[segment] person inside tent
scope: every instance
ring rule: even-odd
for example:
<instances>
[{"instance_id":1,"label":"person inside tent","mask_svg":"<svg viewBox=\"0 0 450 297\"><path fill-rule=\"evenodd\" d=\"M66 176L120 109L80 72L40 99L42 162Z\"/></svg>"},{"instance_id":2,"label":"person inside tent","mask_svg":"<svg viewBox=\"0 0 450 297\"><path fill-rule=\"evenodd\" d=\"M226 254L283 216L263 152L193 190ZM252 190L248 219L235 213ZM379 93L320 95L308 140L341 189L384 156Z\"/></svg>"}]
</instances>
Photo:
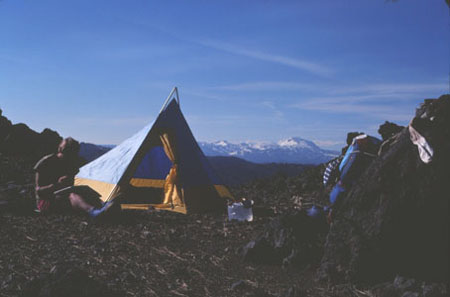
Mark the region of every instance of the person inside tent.
<instances>
[{"instance_id":1,"label":"person inside tent","mask_svg":"<svg viewBox=\"0 0 450 297\"><path fill-rule=\"evenodd\" d=\"M96 217L105 211L110 205L110 203L103 204L91 202L92 199L88 199L88 193L83 194L79 193L70 192L70 190L58 194L57 191L74 185L74 176L78 173L79 163L79 159L78 155L80 147L79 143L71 137L62 140L58 147L57 153L47 155L37 162L34 168L35 174L35 189L37 206L38 212L63 211L72 209L87 213L91 217Z\"/></svg>"}]
</instances>

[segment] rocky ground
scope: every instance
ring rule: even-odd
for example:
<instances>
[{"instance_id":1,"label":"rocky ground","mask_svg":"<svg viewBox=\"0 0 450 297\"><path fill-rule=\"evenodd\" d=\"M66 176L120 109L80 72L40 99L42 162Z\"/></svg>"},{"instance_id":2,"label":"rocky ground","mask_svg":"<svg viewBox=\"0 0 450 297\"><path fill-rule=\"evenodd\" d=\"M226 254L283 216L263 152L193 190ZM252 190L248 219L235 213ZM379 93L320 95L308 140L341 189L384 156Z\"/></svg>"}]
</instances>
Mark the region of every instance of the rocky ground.
<instances>
[{"instance_id":1,"label":"rocky ground","mask_svg":"<svg viewBox=\"0 0 450 297\"><path fill-rule=\"evenodd\" d=\"M244 261L241 250L247 243L263 232L267 224L282 214L291 213L315 203L324 203L324 191L317 191L320 182L322 166L311 169L300 176L287 178L280 176L267 180L261 180L231 189L237 197L246 197L255 200L255 220L251 222L229 222L226 215L183 215L164 211L116 213L99 221L93 221L79 214L61 214L41 215L33 212L33 193L32 174L17 174L30 168L23 162L3 157L3 175L0 190L0 200L5 202L0 209L0 296L292 296L365 296L363 290L359 290L350 284L335 286L313 283L316 268L314 264L301 267L259 264Z\"/></svg>"},{"instance_id":2,"label":"rocky ground","mask_svg":"<svg viewBox=\"0 0 450 297\"><path fill-rule=\"evenodd\" d=\"M413 289L412 293L421 292L425 289L432 292L445 292L446 288L438 284L430 284L402 277L377 287L344 283L332 285L326 282L315 282L318 261L301 266L272 264L259 264L254 261L243 261L242 248L265 231L269 222L277 221L284 213L297 214L296 210L314 203L322 204L324 191L310 190L320 182L321 166L305 172L302 176L287 179L280 176L270 181L258 181L232 190L237 195L255 199L255 220L251 222L228 222L226 215L183 215L164 211L116 213L99 221L94 221L78 214L63 214L41 215L32 212L29 207L33 189L32 185L18 186L12 182L2 186L1 195L10 197L8 206L4 205L0 218L0 296L262 296L358 296L398 296ZM316 242L318 248L324 244L324 237ZM424 294L411 296L445 296ZM263 191L256 190L264 184Z\"/></svg>"},{"instance_id":3,"label":"rocky ground","mask_svg":"<svg viewBox=\"0 0 450 297\"><path fill-rule=\"evenodd\" d=\"M83 277L93 277L102 287L101 292L112 291L121 296L248 296L276 296L295 285L305 290L312 290L316 296L321 296L321 291L310 287L312 266L304 271L295 271L278 266L258 265L243 262L237 251L257 234L276 213L283 212L282 206L274 206L256 208L255 221L250 223L229 222L225 215L183 215L167 212L129 212L107 218L100 222L90 220L80 215L67 214L41 215L17 208L27 204L24 200L31 199L32 187L14 187L11 183L2 190L15 197L16 201L9 200L8 211L3 211L0 218L0 291L1 296L17 296L31 290L33 296L43 283L67 283L61 287L72 288L68 283L76 281L83 287ZM289 196L279 197L275 200L291 200Z\"/></svg>"}]
</instances>

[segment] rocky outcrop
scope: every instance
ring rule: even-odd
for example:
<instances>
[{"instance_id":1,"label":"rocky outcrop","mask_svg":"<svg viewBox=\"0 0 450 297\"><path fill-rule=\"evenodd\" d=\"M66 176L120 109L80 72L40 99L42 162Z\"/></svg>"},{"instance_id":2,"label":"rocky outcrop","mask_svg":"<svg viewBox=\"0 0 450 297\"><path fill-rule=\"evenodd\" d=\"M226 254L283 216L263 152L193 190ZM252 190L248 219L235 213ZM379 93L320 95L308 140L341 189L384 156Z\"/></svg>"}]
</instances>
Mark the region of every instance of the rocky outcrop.
<instances>
[{"instance_id":1,"label":"rocky outcrop","mask_svg":"<svg viewBox=\"0 0 450 297\"><path fill-rule=\"evenodd\" d=\"M58 145L62 139L58 133L49 129L45 129L40 133L38 133L22 123L16 124L12 124L6 117L2 116L2 113L0 109L0 153L9 156L27 159L33 162L37 161L42 156L56 151Z\"/></svg>"},{"instance_id":2,"label":"rocky outcrop","mask_svg":"<svg viewBox=\"0 0 450 297\"><path fill-rule=\"evenodd\" d=\"M405 127L397 125L397 124L390 122L387 121L379 127L378 132L382 137L383 141L384 141L388 139L402 131Z\"/></svg>"},{"instance_id":3,"label":"rocky outcrop","mask_svg":"<svg viewBox=\"0 0 450 297\"><path fill-rule=\"evenodd\" d=\"M12 124L6 117L2 116L2 112L0 109L0 212L7 211L19 214L26 214L31 212L34 207L34 182L32 169L34 165L42 156L56 151L61 138L58 133L49 129L45 129L41 133L37 133L24 124Z\"/></svg>"},{"instance_id":4,"label":"rocky outcrop","mask_svg":"<svg viewBox=\"0 0 450 297\"><path fill-rule=\"evenodd\" d=\"M434 149L433 161L428 164L423 163L419 157L418 149L411 141L408 129L404 129L384 148L381 156L374 160L361 176L345 197L339 200L334 210L334 220L327 238L318 274L319 278L339 282L345 281L376 282L391 279L397 274L432 281L448 281L448 203L450 190L447 188L450 164L450 96L446 95L434 100L428 100L418 109L414 120L420 122L418 126L419 131Z\"/></svg>"}]
</instances>

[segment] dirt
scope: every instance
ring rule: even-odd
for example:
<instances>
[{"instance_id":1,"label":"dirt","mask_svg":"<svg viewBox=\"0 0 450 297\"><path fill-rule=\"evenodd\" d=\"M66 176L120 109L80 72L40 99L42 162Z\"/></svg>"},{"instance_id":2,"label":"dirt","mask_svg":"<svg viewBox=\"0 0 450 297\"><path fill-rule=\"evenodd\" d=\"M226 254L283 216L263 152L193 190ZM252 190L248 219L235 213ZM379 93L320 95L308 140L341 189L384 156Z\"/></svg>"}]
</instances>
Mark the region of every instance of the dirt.
<instances>
[{"instance_id":1,"label":"dirt","mask_svg":"<svg viewBox=\"0 0 450 297\"><path fill-rule=\"evenodd\" d=\"M187 216L166 212L155 212L151 213L130 213L123 215L117 223L107 222L94 222L80 215L42 215L20 216L3 214L0 221L0 236L2 240L0 244L0 296L18 296L30 280L44 276L59 266L68 264L85 272L114 291L123 292L125 296L243 296L242 290L231 288L233 284L241 280L247 283L252 290L258 288L270 294L276 294L296 284L300 284L302 273L284 270L278 266L261 266L243 263L240 257L236 255L236 250L250 239L264 226L269 218L257 218L251 223L228 222L225 216L192 215Z\"/></svg>"},{"instance_id":2,"label":"dirt","mask_svg":"<svg viewBox=\"0 0 450 297\"><path fill-rule=\"evenodd\" d=\"M311 168L301 176L288 178L280 176L231 189L236 197L245 197L255 200L254 212L255 218L253 222L230 222L225 214L199 214L185 215L164 211L130 211L113 214L101 220L91 220L81 214L55 214L43 215L32 212L33 198L33 187L30 174L22 178L19 183L12 181L0 185L0 198L7 202L0 210L0 296L53 296L62 286L73 292L73 284L86 283L86 278L93 280L81 296L100 296L98 292L128 296L302 296L341 296L349 287L338 290L327 288L328 284L314 284L316 266L309 265L300 269L278 265L262 265L244 262L239 252L242 247L262 233L270 221L295 208L300 209L324 197L317 189L323 167ZM5 163L12 164L10 159L4 159ZM70 296L67 291L63 295Z\"/></svg>"}]
</instances>

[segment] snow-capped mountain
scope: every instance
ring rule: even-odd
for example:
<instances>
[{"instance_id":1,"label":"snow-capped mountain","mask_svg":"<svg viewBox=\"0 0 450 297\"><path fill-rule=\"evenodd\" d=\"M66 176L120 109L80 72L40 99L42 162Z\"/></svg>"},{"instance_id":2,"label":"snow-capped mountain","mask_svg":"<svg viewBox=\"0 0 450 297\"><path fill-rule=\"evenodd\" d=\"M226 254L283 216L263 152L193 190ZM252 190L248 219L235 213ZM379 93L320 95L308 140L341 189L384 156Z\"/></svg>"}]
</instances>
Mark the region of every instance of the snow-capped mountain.
<instances>
[{"instance_id":1,"label":"snow-capped mountain","mask_svg":"<svg viewBox=\"0 0 450 297\"><path fill-rule=\"evenodd\" d=\"M239 157L246 160L257 163L269 163L273 162L278 163L318 164L328 161L339 155L339 152L322 149L311 141L296 137L281 140L277 143L251 142L246 142L235 144L223 140L214 142L199 142L200 147L207 156L232 156Z\"/></svg>"}]
</instances>

